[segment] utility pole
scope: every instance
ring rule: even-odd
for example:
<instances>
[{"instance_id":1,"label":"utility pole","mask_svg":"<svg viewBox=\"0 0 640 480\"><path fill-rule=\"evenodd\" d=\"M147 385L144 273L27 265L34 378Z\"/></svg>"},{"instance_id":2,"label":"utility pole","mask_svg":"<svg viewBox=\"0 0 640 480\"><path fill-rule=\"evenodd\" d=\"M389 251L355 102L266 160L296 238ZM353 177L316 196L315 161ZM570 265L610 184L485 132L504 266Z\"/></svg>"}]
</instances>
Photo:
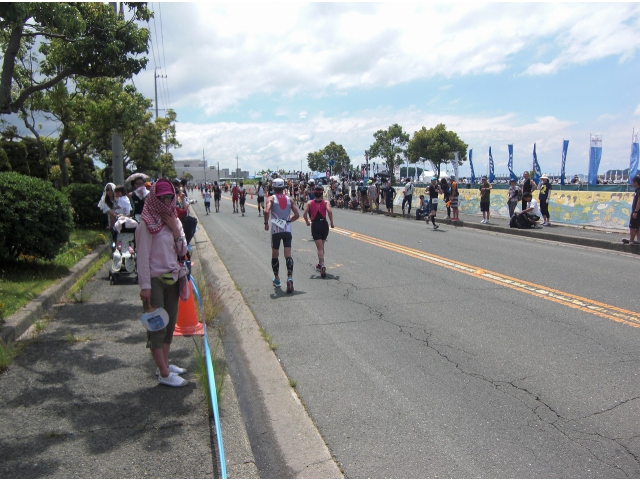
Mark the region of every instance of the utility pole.
<instances>
[{"instance_id":1,"label":"utility pole","mask_svg":"<svg viewBox=\"0 0 640 480\"><path fill-rule=\"evenodd\" d=\"M203 150L203 160L204 178L204 182L206 185L206 162L205 158L204 149Z\"/></svg>"},{"instance_id":2,"label":"utility pole","mask_svg":"<svg viewBox=\"0 0 640 480\"><path fill-rule=\"evenodd\" d=\"M119 132L112 132L111 136L112 156L112 174L113 182L117 185L124 185L124 173L122 147L122 139ZM118 10L118 6L117 2L110 2L110 5L112 5L117 16Z\"/></svg>"},{"instance_id":3,"label":"utility pole","mask_svg":"<svg viewBox=\"0 0 640 480\"><path fill-rule=\"evenodd\" d=\"M238 164L238 155L236 155L237 166L236 171L236 181L237 183L239 179L238 174L238 169L239 171Z\"/></svg>"},{"instance_id":4,"label":"utility pole","mask_svg":"<svg viewBox=\"0 0 640 480\"><path fill-rule=\"evenodd\" d=\"M157 83L157 79L160 78L167 78L167 76L165 75L159 75L158 76L157 71L160 67L156 67L154 71L154 82L155 104L155 117L157 121L158 115L158 104ZM160 164L161 158L161 148L159 148L158 153L158 161Z\"/></svg>"}]
</instances>

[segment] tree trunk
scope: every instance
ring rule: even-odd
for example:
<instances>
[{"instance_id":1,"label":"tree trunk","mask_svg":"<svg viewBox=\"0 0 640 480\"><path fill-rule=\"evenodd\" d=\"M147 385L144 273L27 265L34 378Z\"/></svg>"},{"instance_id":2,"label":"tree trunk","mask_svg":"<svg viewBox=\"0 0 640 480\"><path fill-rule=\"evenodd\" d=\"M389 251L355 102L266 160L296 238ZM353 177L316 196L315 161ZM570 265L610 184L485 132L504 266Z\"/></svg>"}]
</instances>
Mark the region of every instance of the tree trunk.
<instances>
[{"instance_id":1,"label":"tree trunk","mask_svg":"<svg viewBox=\"0 0 640 480\"><path fill-rule=\"evenodd\" d=\"M12 109L12 98L11 91L16 58L18 54L24 26L24 21L14 27L11 32L4 57L2 74L0 78L0 114L7 114L14 113Z\"/></svg>"},{"instance_id":2,"label":"tree trunk","mask_svg":"<svg viewBox=\"0 0 640 480\"><path fill-rule=\"evenodd\" d=\"M58 160L61 172L61 184L63 188L69 185L69 175L67 165L65 160L64 147L64 140L66 137L66 128L64 128L59 137L57 144L57 152Z\"/></svg>"}]
</instances>

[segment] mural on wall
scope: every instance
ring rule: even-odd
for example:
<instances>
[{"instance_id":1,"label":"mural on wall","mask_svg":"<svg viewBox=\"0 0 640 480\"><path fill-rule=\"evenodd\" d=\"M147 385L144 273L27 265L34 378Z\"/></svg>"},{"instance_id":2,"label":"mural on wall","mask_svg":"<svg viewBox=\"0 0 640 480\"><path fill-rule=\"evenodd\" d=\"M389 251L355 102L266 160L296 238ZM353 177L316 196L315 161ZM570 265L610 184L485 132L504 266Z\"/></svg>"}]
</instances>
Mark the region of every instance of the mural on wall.
<instances>
[{"instance_id":1,"label":"mural on wall","mask_svg":"<svg viewBox=\"0 0 640 480\"><path fill-rule=\"evenodd\" d=\"M552 191L549 206L551 222L573 225L585 225L610 229L627 230L633 196L632 192ZM479 189L460 189L459 204L459 213L473 215L480 214L479 197ZM491 216L508 217L507 199L507 190L493 189L491 195L490 211ZM414 209L419 202L419 196L424 194L424 188L415 188L413 202ZM401 206L403 197L402 188L397 188L398 193L394 205ZM533 193L536 200L538 191ZM521 210L518 205L517 211Z\"/></svg>"}]
</instances>

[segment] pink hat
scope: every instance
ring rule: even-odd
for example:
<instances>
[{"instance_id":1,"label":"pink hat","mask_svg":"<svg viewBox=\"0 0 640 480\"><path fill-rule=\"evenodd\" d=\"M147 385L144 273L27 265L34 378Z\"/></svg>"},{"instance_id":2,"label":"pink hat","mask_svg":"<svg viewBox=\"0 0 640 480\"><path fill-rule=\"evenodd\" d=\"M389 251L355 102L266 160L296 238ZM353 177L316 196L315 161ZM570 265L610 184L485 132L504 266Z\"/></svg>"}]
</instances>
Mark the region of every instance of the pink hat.
<instances>
[{"instance_id":1,"label":"pink hat","mask_svg":"<svg viewBox=\"0 0 640 480\"><path fill-rule=\"evenodd\" d=\"M161 179L156 183L155 188L155 193L156 197L164 195L175 195L175 191L173 185L167 180Z\"/></svg>"}]
</instances>

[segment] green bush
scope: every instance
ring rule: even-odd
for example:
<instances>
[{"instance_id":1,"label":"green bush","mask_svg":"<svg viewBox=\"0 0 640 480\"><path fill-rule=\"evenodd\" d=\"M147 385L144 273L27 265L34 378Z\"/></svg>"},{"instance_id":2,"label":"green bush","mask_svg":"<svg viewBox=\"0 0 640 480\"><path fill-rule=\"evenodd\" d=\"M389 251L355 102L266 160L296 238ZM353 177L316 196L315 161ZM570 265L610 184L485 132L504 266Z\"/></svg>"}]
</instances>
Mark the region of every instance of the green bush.
<instances>
[{"instance_id":1,"label":"green bush","mask_svg":"<svg viewBox=\"0 0 640 480\"><path fill-rule=\"evenodd\" d=\"M77 228L99 228L106 226L106 216L97 206L103 192L103 186L94 184L71 184L63 190L70 202L73 209L73 216L75 224Z\"/></svg>"},{"instance_id":2,"label":"green bush","mask_svg":"<svg viewBox=\"0 0 640 480\"><path fill-rule=\"evenodd\" d=\"M0 176L0 242L0 257L6 258L31 257L46 259L52 259L68 241L74 227L70 203L64 194L54 189L50 182L12 172L2 172Z\"/></svg>"}]
</instances>

